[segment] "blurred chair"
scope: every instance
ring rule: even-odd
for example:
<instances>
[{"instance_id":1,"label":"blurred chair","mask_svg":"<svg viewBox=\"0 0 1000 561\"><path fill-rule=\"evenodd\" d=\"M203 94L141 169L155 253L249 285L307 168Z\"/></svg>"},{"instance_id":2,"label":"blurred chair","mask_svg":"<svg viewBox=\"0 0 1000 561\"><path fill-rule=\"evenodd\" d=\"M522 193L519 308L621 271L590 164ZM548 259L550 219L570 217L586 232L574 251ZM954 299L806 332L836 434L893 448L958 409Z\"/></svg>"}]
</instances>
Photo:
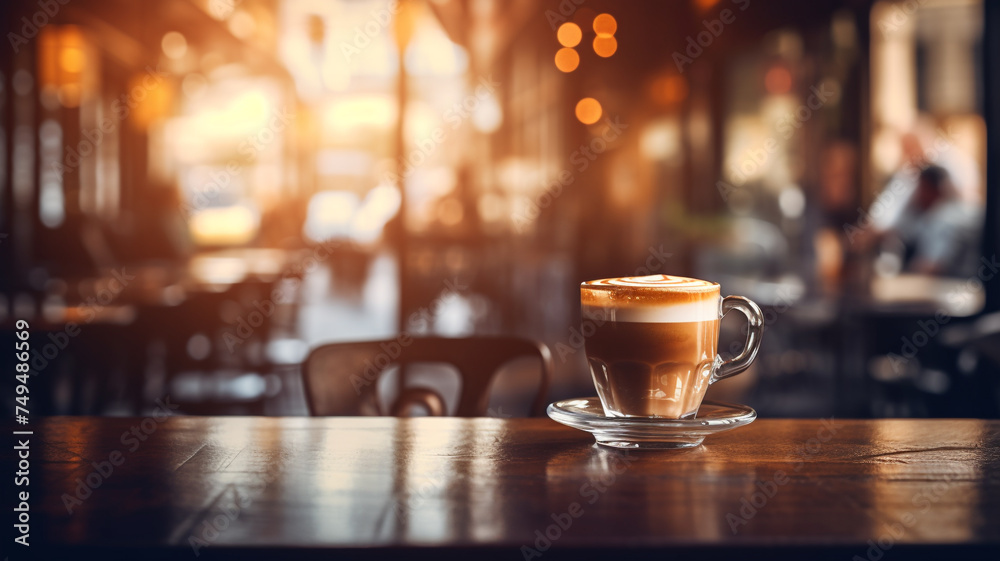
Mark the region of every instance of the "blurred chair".
<instances>
[{"instance_id":1,"label":"blurred chair","mask_svg":"<svg viewBox=\"0 0 1000 561\"><path fill-rule=\"evenodd\" d=\"M384 415L407 416L414 406L422 406L432 417L446 414L444 400L437 391L424 387L404 387L405 381L401 375L398 397L385 407L378 398L378 380L389 366L397 365L404 369L416 363L444 363L458 369L461 385L455 417L486 416L490 388L500 368L512 360L523 357L539 358L542 364L539 386L530 410L531 415L540 415L544 407L553 366L551 351L543 343L514 337L484 337L450 338L428 337L410 339L406 346L395 340L339 343L323 345L313 349L303 365L303 380L310 413L316 416L341 415Z\"/></svg>"}]
</instances>

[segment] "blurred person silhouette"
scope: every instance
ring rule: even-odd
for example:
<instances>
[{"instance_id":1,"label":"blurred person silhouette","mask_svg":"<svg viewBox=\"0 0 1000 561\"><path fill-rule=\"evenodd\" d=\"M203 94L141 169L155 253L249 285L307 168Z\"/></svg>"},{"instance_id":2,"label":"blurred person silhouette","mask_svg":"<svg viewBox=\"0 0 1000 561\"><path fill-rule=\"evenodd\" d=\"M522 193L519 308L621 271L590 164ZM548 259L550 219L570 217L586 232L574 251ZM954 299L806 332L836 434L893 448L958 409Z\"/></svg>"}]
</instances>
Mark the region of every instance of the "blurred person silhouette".
<instances>
[{"instance_id":1,"label":"blurred person silhouette","mask_svg":"<svg viewBox=\"0 0 1000 561\"><path fill-rule=\"evenodd\" d=\"M904 269L910 272L950 276L966 276L974 273L977 262L978 243L983 221L983 210L981 206L968 201L959 194L948 171L938 165L929 165L920 170L912 196L883 234L883 238L894 235L904 246L903 261Z\"/></svg>"},{"instance_id":2,"label":"blurred person silhouette","mask_svg":"<svg viewBox=\"0 0 1000 561\"><path fill-rule=\"evenodd\" d=\"M876 231L887 231L893 227L907 208L917 188L919 170L934 165L942 168L949 174L953 191L959 198L971 203L979 203L980 177L978 167L974 160L951 142L951 137L941 129L936 134L931 124L922 118L911 131L899 136L901 159L899 167L890 177L885 189L872 207L871 217Z\"/></svg>"}]
</instances>

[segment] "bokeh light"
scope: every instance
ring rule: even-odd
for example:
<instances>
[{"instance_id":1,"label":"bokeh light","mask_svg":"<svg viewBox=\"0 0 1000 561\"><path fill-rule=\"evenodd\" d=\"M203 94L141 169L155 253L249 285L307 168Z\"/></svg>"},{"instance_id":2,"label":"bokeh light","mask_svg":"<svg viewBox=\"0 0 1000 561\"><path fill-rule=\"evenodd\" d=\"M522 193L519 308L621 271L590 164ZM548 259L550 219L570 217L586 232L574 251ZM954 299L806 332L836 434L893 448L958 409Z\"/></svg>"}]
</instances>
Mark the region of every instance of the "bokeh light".
<instances>
[{"instance_id":1,"label":"bokeh light","mask_svg":"<svg viewBox=\"0 0 1000 561\"><path fill-rule=\"evenodd\" d=\"M602 117L602 108L599 102L593 98L588 97L580 100L577 104L575 110L576 117L581 123L589 125L597 122Z\"/></svg>"},{"instance_id":2,"label":"bokeh light","mask_svg":"<svg viewBox=\"0 0 1000 561\"><path fill-rule=\"evenodd\" d=\"M614 17L606 13L602 13L595 18L593 24L593 28L599 37L609 37L614 35L617 29L617 23Z\"/></svg>"},{"instance_id":3,"label":"bokeh light","mask_svg":"<svg viewBox=\"0 0 1000 561\"><path fill-rule=\"evenodd\" d=\"M601 57L606 58L611 57L617 50L617 40L612 36L597 36L593 42L593 47L596 54Z\"/></svg>"},{"instance_id":4,"label":"bokeh light","mask_svg":"<svg viewBox=\"0 0 1000 561\"><path fill-rule=\"evenodd\" d=\"M566 47L574 47L578 45L582 39L582 32L580 28L577 24L570 22L566 22L559 27L557 33L557 38L560 44Z\"/></svg>"},{"instance_id":5,"label":"bokeh light","mask_svg":"<svg viewBox=\"0 0 1000 561\"><path fill-rule=\"evenodd\" d=\"M555 66L561 71L566 73L571 72L578 67L580 60L579 55L575 49L571 48L562 48L555 54Z\"/></svg>"},{"instance_id":6,"label":"bokeh light","mask_svg":"<svg viewBox=\"0 0 1000 561\"><path fill-rule=\"evenodd\" d=\"M172 59L181 59L187 52L188 47L186 39L181 33L174 31L170 31L163 36L161 40L161 47L165 55Z\"/></svg>"},{"instance_id":7,"label":"bokeh light","mask_svg":"<svg viewBox=\"0 0 1000 561\"><path fill-rule=\"evenodd\" d=\"M60 65L63 71L70 73L78 73L83 69L85 56L81 49L73 47L64 48L60 53L59 58Z\"/></svg>"}]
</instances>

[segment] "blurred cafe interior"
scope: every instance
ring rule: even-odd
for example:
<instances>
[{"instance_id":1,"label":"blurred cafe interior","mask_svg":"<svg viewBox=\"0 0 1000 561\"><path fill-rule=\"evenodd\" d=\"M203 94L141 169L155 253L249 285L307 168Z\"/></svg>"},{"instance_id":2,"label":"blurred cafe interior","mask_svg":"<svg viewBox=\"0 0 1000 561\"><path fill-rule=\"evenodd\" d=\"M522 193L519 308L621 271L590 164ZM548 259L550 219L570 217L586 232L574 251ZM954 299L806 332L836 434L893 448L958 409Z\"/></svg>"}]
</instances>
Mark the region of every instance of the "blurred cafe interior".
<instances>
[{"instance_id":1,"label":"blurred cafe interior","mask_svg":"<svg viewBox=\"0 0 1000 561\"><path fill-rule=\"evenodd\" d=\"M997 417L1000 412L1000 284L996 254L1000 233L998 175L1000 55L1000 6L986 0L684 0L652 2L597 0L84 0L22 1L0 5L8 44L0 66L0 324L10 334L20 319L32 325L32 405L48 415L140 415L167 394L188 414L306 415L301 363L319 343L438 336L511 335L545 342L553 356L549 400L593 394L579 306L579 284L588 279L664 273L718 281L725 294L745 294L764 309L766 334L751 372L713 386L708 397L752 405L764 417ZM539 365L527 359L506 363L491 392L490 416L527 416ZM434 385L453 411L459 380L447 367L427 363L379 379L377 392L391 397L400 387ZM722 354L740 351L743 322L729 317L722 324ZM343 384L346 415L357 389Z\"/></svg>"}]
</instances>

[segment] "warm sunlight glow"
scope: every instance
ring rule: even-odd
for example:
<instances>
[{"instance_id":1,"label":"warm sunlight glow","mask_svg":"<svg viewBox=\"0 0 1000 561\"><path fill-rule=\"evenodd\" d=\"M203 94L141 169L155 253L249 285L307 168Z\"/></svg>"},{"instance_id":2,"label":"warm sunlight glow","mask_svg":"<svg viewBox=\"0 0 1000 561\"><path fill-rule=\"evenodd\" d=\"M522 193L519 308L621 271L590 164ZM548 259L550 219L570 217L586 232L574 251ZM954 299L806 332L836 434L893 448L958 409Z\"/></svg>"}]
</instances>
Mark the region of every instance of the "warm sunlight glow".
<instances>
[{"instance_id":1,"label":"warm sunlight glow","mask_svg":"<svg viewBox=\"0 0 1000 561\"><path fill-rule=\"evenodd\" d=\"M253 239L257 232L259 225L258 216L253 210L245 206L235 206L205 209L193 215L190 220L190 232L193 239L198 245L236 245L246 243Z\"/></svg>"},{"instance_id":2,"label":"warm sunlight glow","mask_svg":"<svg viewBox=\"0 0 1000 561\"><path fill-rule=\"evenodd\" d=\"M566 47L559 50L555 56L555 66L561 71L566 73L574 71L578 67L580 60L579 55L575 49Z\"/></svg>"},{"instance_id":3,"label":"warm sunlight glow","mask_svg":"<svg viewBox=\"0 0 1000 561\"><path fill-rule=\"evenodd\" d=\"M582 32L579 26L571 22L566 22L559 27L557 33L557 38L560 44L566 47L574 47L578 45L582 39Z\"/></svg>"},{"instance_id":4,"label":"warm sunlight glow","mask_svg":"<svg viewBox=\"0 0 1000 561\"><path fill-rule=\"evenodd\" d=\"M421 25L415 32L405 55L405 63L407 71L411 74L417 76L455 76L467 70L468 62L468 56L462 48L451 41L443 29L436 25Z\"/></svg>"},{"instance_id":5,"label":"warm sunlight glow","mask_svg":"<svg viewBox=\"0 0 1000 561\"><path fill-rule=\"evenodd\" d=\"M355 193L347 191L323 191L315 194L309 202L306 221L304 227L304 235L314 241L323 241L331 239L345 237L349 232L351 223L359 206L359 199Z\"/></svg>"},{"instance_id":6,"label":"warm sunlight glow","mask_svg":"<svg viewBox=\"0 0 1000 561\"><path fill-rule=\"evenodd\" d=\"M587 97L580 100L577 104L575 110L576 117L581 123L589 125L598 121L602 114L602 109L600 103L594 98Z\"/></svg>"},{"instance_id":7,"label":"warm sunlight glow","mask_svg":"<svg viewBox=\"0 0 1000 561\"><path fill-rule=\"evenodd\" d=\"M188 97L186 103L190 109L189 113L167 119L163 128L164 151L156 153L170 154L173 161L199 165L206 162L226 162L235 155L252 154L255 159L261 160L280 153L282 142L276 139L282 138L292 121L291 112L285 104L278 105L275 93L259 82L247 80L226 88L214 88L206 83L197 97ZM169 109L173 93L166 80L147 93L147 98L135 109L143 127L157 120ZM136 84L141 87L143 76L138 76ZM155 110L147 110L146 105L156 105ZM211 179L205 178L198 181L203 185ZM289 123L280 120L276 117L284 117ZM238 152L244 142L243 153ZM130 114L129 123L135 119Z\"/></svg>"},{"instance_id":8,"label":"warm sunlight glow","mask_svg":"<svg viewBox=\"0 0 1000 561\"><path fill-rule=\"evenodd\" d=\"M395 185L381 184L369 192L360 208L353 218L351 226L351 239L358 243L372 243L378 240L382 233L386 224L397 214L401 206L401 197L399 189Z\"/></svg>"},{"instance_id":9,"label":"warm sunlight glow","mask_svg":"<svg viewBox=\"0 0 1000 561\"><path fill-rule=\"evenodd\" d=\"M358 129L370 127L375 129L386 130L395 122L397 112L394 100L388 96L372 95L364 95L348 98L341 98L328 104L324 116L324 124L329 130L344 133L354 132Z\"/></svg>"}]
</instances>

